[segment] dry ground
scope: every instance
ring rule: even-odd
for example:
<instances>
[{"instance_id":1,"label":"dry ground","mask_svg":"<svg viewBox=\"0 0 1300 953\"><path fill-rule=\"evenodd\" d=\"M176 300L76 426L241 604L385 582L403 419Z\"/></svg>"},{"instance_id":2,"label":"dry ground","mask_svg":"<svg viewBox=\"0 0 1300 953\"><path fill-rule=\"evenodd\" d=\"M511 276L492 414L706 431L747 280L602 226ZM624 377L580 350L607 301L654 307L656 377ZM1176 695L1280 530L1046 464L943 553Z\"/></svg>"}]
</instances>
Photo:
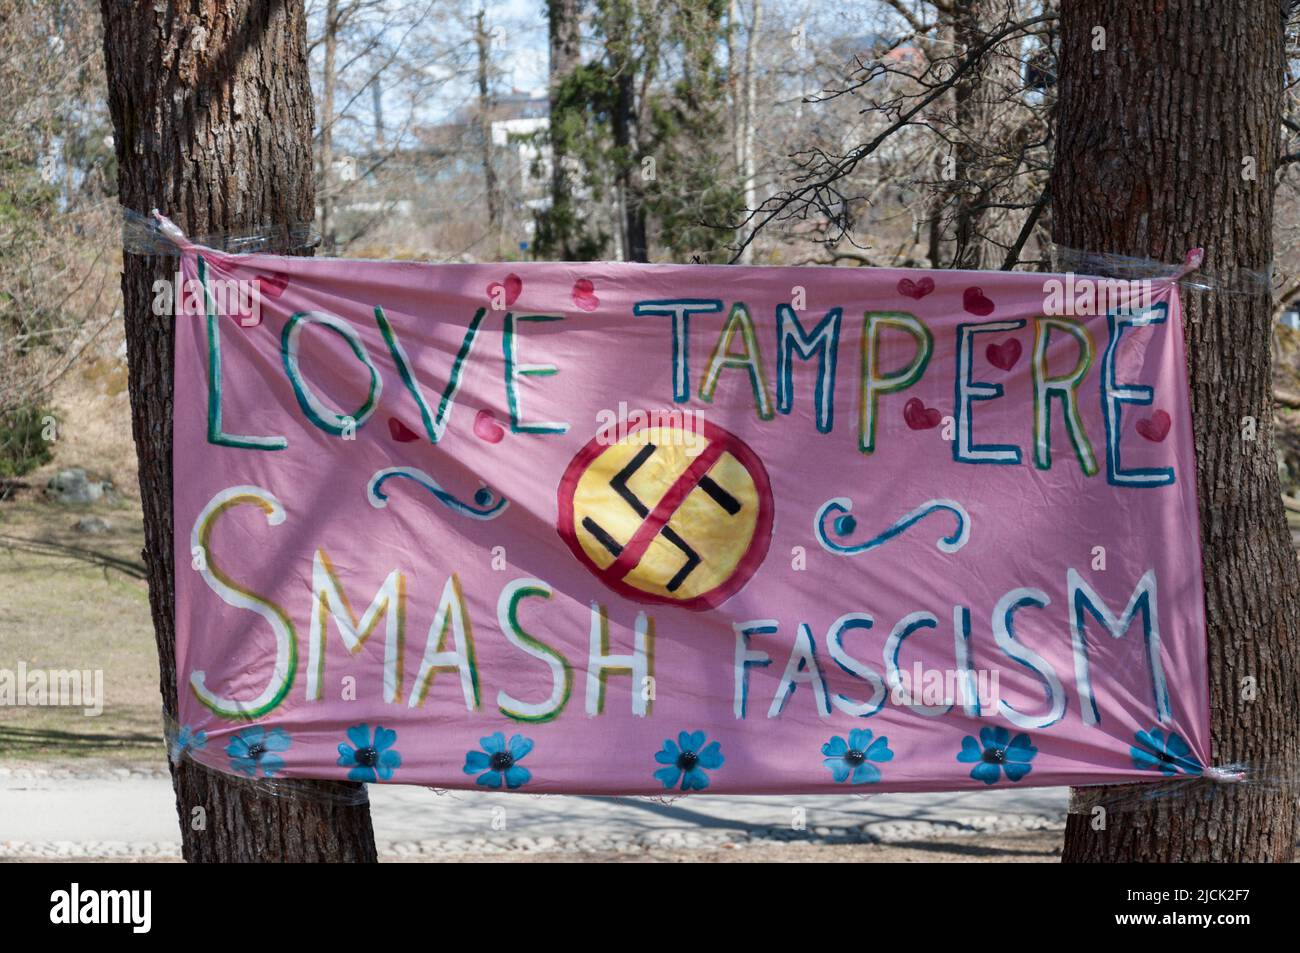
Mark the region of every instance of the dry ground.
<instances>
[{"instance_id":1,"label":"dry ground","mask_svg":"<svg viewBox=\"0 0 1300 953\"><path fill-rule=\"evenodd\" d=\"M87 718L78 707L0 707L0 761L91 759L118 762L162 761L163 756L157 664L145 581L137 577L143 532L139 504L127 502L69 506L29 500L0 502L0 668L14 670L21 660L30 669L102 670L105 696L103 714ZM98 515L113 524L111 533L85 536L71 527L85 515Z\"/></svg>"},{"instance_id":2,"label":"dry ground","mask_svg":"<svg viewBox=\"0 0 1300 953\"><path fill-rule=\"evenodd\" d=\"M507 859L497 855L467 855L432 858L424 862L491 862L505 860L512 863L797 863L888 863L1059 862L1062 844L1061 832L1031 832L1031 833L920 840L909 843L873 844L808 844L794 843L701 850L657 848L645 851L572 854L562 853L511 854Z\"/></svg>"},{"instance_id":3,"label":"dry ground","mask_svg":"<svg viewBox=\"0 0 1300 953\"><path fill-rule=\"evenodd\" d=\"M445 855L407 861L393 857L383 857L381 862L456 863L805 863L969 863L983 862L1058 863L1061 855L1061 834L1057 832L1029 832L1020 834L986 835L885 844L841 844L795 843L700 849L668 849L660 847L648 850L573 853L569 852ZM50 862L54 863L75 862L108 863L122 861L93 858L67 857L54 860L10 860L9 863ZM176 863L179 857L135 862Z\"/></svg>"}]
</instances>

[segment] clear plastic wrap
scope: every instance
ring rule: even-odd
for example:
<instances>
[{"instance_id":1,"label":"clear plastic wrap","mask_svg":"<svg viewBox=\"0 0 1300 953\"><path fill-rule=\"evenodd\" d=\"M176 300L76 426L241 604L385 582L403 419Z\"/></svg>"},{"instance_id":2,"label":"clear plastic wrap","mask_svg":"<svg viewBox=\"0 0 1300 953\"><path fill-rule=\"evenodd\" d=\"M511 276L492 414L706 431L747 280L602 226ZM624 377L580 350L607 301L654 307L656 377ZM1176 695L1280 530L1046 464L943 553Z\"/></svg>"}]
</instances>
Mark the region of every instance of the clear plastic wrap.
<instances>
[{"instance_id":1,"label":"clear plastic wrap","mask_svg":"<svg viewBox=\"0 0 1300 953\"><path fill-rule=\"evenodd\" d=\"M1271 266L1264 270L1253 270L1236 267L1221 269L1208 262L1202 248L1191 249L1182 264L1173 264L1153 259L1082 250L1056 244L1052 249L1053 270L1057 272L1101 276L1126 280L1174 280L1182 289L1236 295L1267 295L1272 293L1273 275Z\"/></svg>"},{"instance_id":2,"label":"clear plastic wrap","mask_svg":"<svg viewBox=\"0 0 1300 953\"><path fill-rule=\"evenodd\" d=\"M296 801L319 802L347 806L361 806L369 803L367 785L353 782L328 780L303 780L294 778L246 776L208 763L210 758L221 756L210 750L209 740L205 732L181 725L164 713L163 717L164 737L170 763L175 767L187 762L203 770L220 774L226 783L237 785L257 795ZM235 753L230 752L229 745L222 752L234 762Z\"/></svg>"},{"instance_id":3,"label":"clear plastic wrap","mask_svg":"<svg viewBox=\"0 0 1300 953\"><path fill-rule=\"evenodd\" d=\"M229 254L243 254L260 253L286 255L317 247L321 237L312 224L266 226L253 229L189 236L156 209L147 215L123 207L122 212L122 239L124 251L131 254L158 256L177 256L186 247L197 246L214 249Z\"/></svg>"}]
</instances>

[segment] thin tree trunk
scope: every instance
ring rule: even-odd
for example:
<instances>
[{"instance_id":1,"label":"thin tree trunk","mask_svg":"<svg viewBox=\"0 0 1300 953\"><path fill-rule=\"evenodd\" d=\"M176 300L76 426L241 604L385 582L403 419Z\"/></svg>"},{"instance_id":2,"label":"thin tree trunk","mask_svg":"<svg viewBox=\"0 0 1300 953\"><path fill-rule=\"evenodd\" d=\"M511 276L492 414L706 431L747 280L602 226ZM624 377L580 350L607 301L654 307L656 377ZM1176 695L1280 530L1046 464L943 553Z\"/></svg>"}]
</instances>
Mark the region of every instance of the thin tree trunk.
<instances>
[{"instance_id":1,"label":"thin tree trunk","mask_svg":"<svg viewBox=\"0 0 1300 953\"><path fill-rule=\"evenodd\" d=\"M944 194L939 188L931 191L926 203L926 217L924 221L928 266L933 269L940 269L944 267L944 209L947 201ZM934 164L938 179L942 177L942 171L946 158L943 154L936 155Z\"/></svg>"},{"instance_id":2,"label":"thin tree trunk","mask_svg":"<svg viewBox=\"0 0 1300 953\"><path fill-rule=\"evenodd\" d=\"M311 222L315 214L311 137L313 105L305 55L305 23L301 0L201 0L137 3L102 0L107 76L119 171L119 195L123 206L144 213L157 206L191 234ZM376 855L368 807L338 804L339 794L356 794L356 785L305 782L295 798L269 796L188 761L171 768L185 859L192 861L375 861ZM173 278L175 260L127 253L122 281L133 430L138 456L151 607L158 647L164 712L173 719L177 711L172 498L173 318L151 313L153 281Z\"/></svg>"},{"instance_id":3,"label":"thin tree trunk","mask_svg":"<svg viewBox=\"0 0 1300 953\"><path fill-rule=\"evenodd\" d=\"M751 16L747 25L743 72L743 103L741 111L741 132L740 136L742 157L741 168L743 184L743 203L746 210L753 211L757 206L757 194L755 144L756 136L755 111L757 95L757 70L755 62L755 55L761 18L761 0L751 0L752 6ZM749 264L753 262L754 242L749 242L742 251L738 261L742 264Z\"/></svg>"},{"instance_id":4,"label":"thin tree trunk","mask_svg":"<svg viewBox=\"0 0 1300 953\"><path fill-rule=\"evenodd\" d=\"M475 18L475 39L477 55L478 122L482 153L482 160L489 224L492 235L492 244L498 257L501 250L501 212L499 202L499 193L493 159L492 124L491 112L492 108L489 85L489 65L490 37L485 24L485 11L480 9Z\"/></svg>"},{"instance_id":5,"label":"thin tree trunk","mask_svg":"<svg viewBox=\"0 0 1300 953\"><path fill-rule=\"evenodd\" d=\"M374 131L374 143L376 150L382 152L385 145L385 130L383 104L382 79L384 68L380 61L382 57L376 57L376 66L371 84L372 108Z\"/></svg>"},{"instance_id":6,"label":"thin tree trunk","mask_svg":"<svg viewBox=\"0 0 1300 953\"><path fill-rule=\"evenodd\" d=\"M548 0L549 56L548 79L549 114L549 133L551 153L551 207L549 215L558 239L555 243L561 260L573 260L578 257L574 241L576 211L573 202L574 177L570 174L568 150L569 122L572 111L563 94L565 84L581 64L579 22L579 0Z\"/></svg>"},{"instance_id":7,"label":"thin tree trunk","mask_svg":"<svg viewBox=\"0 0 1300 953\"><path fill-rule=\"evenodd\" d=\"M321 231L326 253L333 255L336 249L333 130L334 116L334 92L336 81L336 65L339 22L339 0L329 0L325 13L322 82L322 112L320 134L321 190L320 200L321 218Z\"/></svg>"},{"instance_id":8,"label":"thin tree trunk","mask_svg":"<svg viewBox=\"0 0 1300 953\"><path fill-rule=\"evenodd\" d=\"M1251 0L1188 0L1135 4L1125 0L1076 0L1062 5L1058 145L1052 188L1055 240L1067 246L1177 262L1192 245L1206 248L1208 273L1228 277L1235 268L1266 269L1271 258L1273 195L1283 76L1282 5ZM1286 529L1273 447L1270 375L1270 302L1266 294L1184 293L1208 623L1213 756L1219 763L1244 762L1258 783L1216 785L1210 795L1139 802L1130 809L1111 808L1104 830L1094 830L1089 814L1072 814L1066 827L1065 861L1291 861L1297 829L1296 791L1286 777L1300 760L1300 699L1297 687L1297 648L1300 644L1300 576ZM1076 791L1083 804L1129 803L1127 788ZM1244 440L1246 417L1258 423L1258 437ZM1105 28L1105 50L1096 50L1097 27Z\"/></svg>"},{"instance_id":9,"label":"thin tree trunk","mask_svg":"<svg viewBox=\"0 0 1300 953\"><path fill-rule=\"evenodd\" d=\"M628 0L618 0L611 6L610 29L607 44L615 81L615 101L612 129L614 144L619 156L616 177L616 187L622 212L622 259L637 262L646 262L648 258L646 219L643 190L640 185L640 159L637 153L639 127L636 88L638 65L634 50L634 36L637 12L634 4Z\"/></svg>"},{"instance_id":10,"label":"thin tree trunk","mask_svg":"<svg viewBox=\"0 0 1300 953\"><path fill-rule=\"evenodd\" d=\"M727 25L724 35L726 51L726 61L727 119L728 139L735 170L739 175L743 167L743 156L739 118L742 108L742 93L740 87L741 72L737 67L737 27L740 17L738 0L729 0L727 14Z\"/></svg>"},{"instance_id":11,"label":"thin tree trunk","mask_svg":"<svg viewBox=\"0 0 1300 953\"><path fill-rule=\"evenodd\" d=\"M983 235L984 211L981 207L987 198L982 184L987 176L983 154L983 138L989 135L991 91L988 87L991 53L976 62L953 87L957 138L954 148L956 162L953 269L976 269L985 267L988 244ZM978 47L988 39L988 28L996 20L992 0L954 0L952 32L956 42L956 53L963 56L970 50Z\"/></svg>"}]
</instances>

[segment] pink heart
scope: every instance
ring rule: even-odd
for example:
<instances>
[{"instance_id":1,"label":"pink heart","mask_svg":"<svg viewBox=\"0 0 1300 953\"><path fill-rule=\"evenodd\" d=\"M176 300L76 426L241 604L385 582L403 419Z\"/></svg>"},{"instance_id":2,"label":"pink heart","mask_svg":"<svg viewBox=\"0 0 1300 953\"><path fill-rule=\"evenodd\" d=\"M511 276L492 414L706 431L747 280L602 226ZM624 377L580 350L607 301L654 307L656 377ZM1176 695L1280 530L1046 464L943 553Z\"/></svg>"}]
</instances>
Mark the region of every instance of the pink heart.
<instances>
[{"instance_id":1,"label":"pink heart","mask_svg":"<svg viewBox=\"0 0 1300 953\"><path fill-rule=\"evenodd\" d=\"M479 411L476 415L473 427L475 435L486 442L493 444L499 443L505 436L504 428L496 421L492 413L486 409Z\"/></svg>"},{"instance_id":2,"label":"pink heart","mask_svg":"<svg viewBox=\"0 0 1300 953\"><path fill-rule=\"evenodd\" d=\"M1163 410L1156 410L1150 418L1142 419L1137 422L1135 428L1140 435L1151 442L1162 442L1169 433L1171 426L1171 416Z\"/></svg>"},{"instance_id":3,"label":"pink heart","mask_svg":"<svg viewBox=\"0 0 1300 953\"><path fill-rule=\"evenodd\" d=\"M406 426L402 421L395 417L390 417L388 423L390 434L394 441L406 443L415 441L419 439L419 435Z\"/></svg>"},{"instance_id":4,"label":"pink heart","mask_svg":"<svg viewBox=\"0 0 1300 953\"><path fill-rule=\"evenodd\" d=\"M259 293L269 298L278 298L289 284L289 277L278 274L272 275L263 275L256 278L259 288Z\"/></svg>"},{"instance_id":5,"label":"pink heart","mask_svg":"<svg viewBox=\"0 0 1300 953\"><path fill-rule=\"evenodd\" d=\"M942 414L940 410L926 407L920 399L914 397L906 402L903 413L905 421L910 429L917 430L931 429L939 425L942 421Z\"/></svg>"},{"instance_id":6,"label":"pink heart","mask_svg":"<svg viewBox=\"0 0 1300 953\"><path fill-rule=\"evenodd\" d=\"M1010 370L1018 361L1023 351L1020 342L1013 338L999 344L990 343L986 350L986 356L990 364L1002 370Z\"/></svg>"},{"instance_id":7,"label":"pink heart","mask_svg":"<svg viewBox=\"0 0 1300 953\"><path fill-rule=\"evenodd\" d=\"M599 299L594 293L594 284L590 279L582 278L575 282L571 294L574 304L583 311L590 312L595 311L599 305Z\"/></svg>"},{"instance_id":8,"label":"pink heart","mask_svg":"<svg viewBox=\"0 0 1300 953\"><path fill-rule=\"evenodd\" d=\"M519 297L522 291L523 283L521 278L512 272L501 282L493 282L487 286L487 294L495 304L500 290L504 290L504 303L507 308L512 307Z\"/></svg>"},{"instance_id":9,"label":"pink heart","mask_svg":"<svg viewBox=\"0 0 1300 953\"><path fill-rule=\"evenodd\" d=\"M992 313L995 309L993 301L986 297L979 286L965 289L963 297L963 306L967 312L980 316L986 316Z\"/></svg>"},{"instance_id":10,"label":"pink heart","mask_svg":"<svg viewBox=\"0 0 1300 953\"><path fill-rule=\"evenodd\" d=\"M901 279L897 285L897 292L904 296L919 300L934 291L936 285L931 277L924 277L916 281L909 278Z\"/></svg>"}]
</instances>

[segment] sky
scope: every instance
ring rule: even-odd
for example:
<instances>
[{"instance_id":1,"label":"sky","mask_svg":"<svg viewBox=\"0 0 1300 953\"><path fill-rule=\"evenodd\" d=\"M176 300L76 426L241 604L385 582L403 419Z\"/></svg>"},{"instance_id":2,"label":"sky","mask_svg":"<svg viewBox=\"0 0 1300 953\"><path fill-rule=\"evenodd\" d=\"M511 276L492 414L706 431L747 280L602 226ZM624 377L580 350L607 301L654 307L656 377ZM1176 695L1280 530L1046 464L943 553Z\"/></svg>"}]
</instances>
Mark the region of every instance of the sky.
<instances>
[{"instance_id":1,"label":"sky","mask_svg":"<svg viewBox=\"0 0 1300 953\"><path fill-rule=\"evenodd\" d=\"M544 3L539 0L496 0L486 5L489 22L509 31L508 44L512 53L497 65L502 72L501 79L502 86L527 90L545 89L549 55Z\"/></svg>"}]
</instances>

